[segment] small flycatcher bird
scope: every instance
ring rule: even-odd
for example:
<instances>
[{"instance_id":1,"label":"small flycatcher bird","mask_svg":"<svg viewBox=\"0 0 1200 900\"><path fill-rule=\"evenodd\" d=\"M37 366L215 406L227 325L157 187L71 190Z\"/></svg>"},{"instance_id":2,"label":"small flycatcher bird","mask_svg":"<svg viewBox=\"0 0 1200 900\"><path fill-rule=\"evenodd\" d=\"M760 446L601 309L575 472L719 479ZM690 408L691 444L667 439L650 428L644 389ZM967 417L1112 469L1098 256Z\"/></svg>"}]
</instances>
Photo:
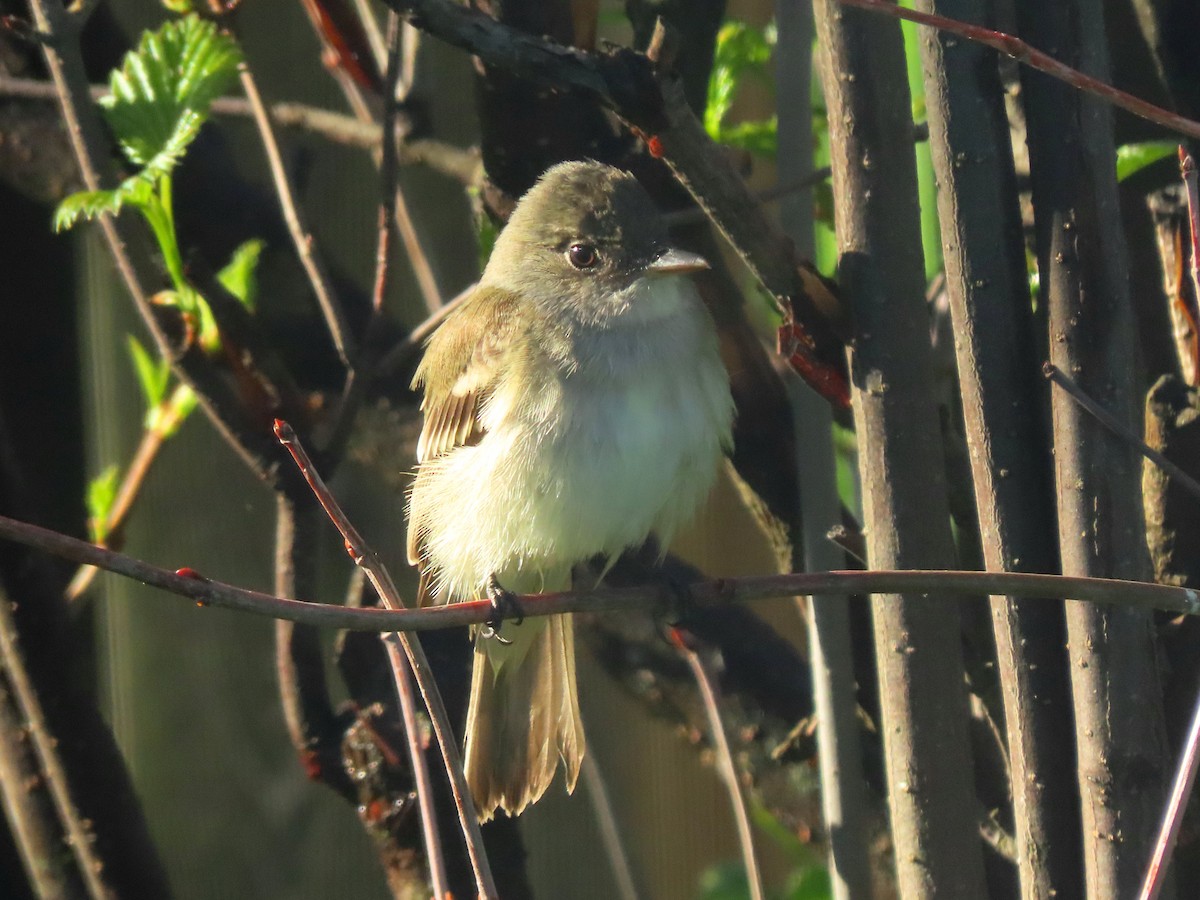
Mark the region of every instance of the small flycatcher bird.
<instances>
[{"instance_id":1,"label":"small flycatcher bird","mask_svg":"<svg viewBox=\"0 0 1200 900\"><path fill-rule=\"evenodd\" d=\"M723 453L730 451L733 404L713 322L687 275L709 266L702 257L671 247L663 218L633 175L593 162L568 162L553 167L522 197L497 241L478 287L432 336L412 385L425 390L417 472L409 499L408 556L421 570L421 605L469 600L504 590L520 593L569 589L572 567L601 554L611 561L654 534L664 549L710 491ZM477 632L466 732L465 774L483 822L500 809L515 816L543 794L563 760L568 792L574 789L585 747L577 696L572 619L566 615L504 623L501 635Z\"/></svg>"}]
</instances>

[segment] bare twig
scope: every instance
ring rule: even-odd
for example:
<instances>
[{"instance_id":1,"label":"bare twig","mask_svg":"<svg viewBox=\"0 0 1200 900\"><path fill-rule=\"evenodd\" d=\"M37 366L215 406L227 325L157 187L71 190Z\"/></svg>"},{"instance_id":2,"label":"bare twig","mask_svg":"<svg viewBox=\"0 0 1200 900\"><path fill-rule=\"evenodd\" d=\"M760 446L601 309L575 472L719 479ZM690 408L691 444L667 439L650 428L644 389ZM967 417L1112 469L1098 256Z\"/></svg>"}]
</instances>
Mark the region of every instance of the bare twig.
<instances>
[{"instance_id":1,"label":"bare twig","mask_svg":"<svg viewBox=\"0 0 1200 900\"><path fill-rule=\"evenodd\" d=\"M462 302L474 292L477 284L473 283L414 328L408 335L391 349L379 362L378 373L383 374L394 371L410 361L421 349L428 338Z\"/></svg>"},{"instance_id":2,"label":"bare twig","mask_svg":"<svg viewBox=\"0 0 1200 900\"><path fill-rule=\"evenodd\" d=\"M1046 377L1063 390L1077 403L1115 435L1138 451L1145 457L1163 470L1181 486L1200 499L1200 482L1194 478L1160 452L1150 447L1121 423L1110 413L1081 389L1056 366L1046 361L1043 365L1043 372Z\"/></svg>"},{"instance_id":3,"label":"bare twig","mask_svg":"<svg viewBox=\"0 0 1200 900\"><path fill-rule=\"evenodd\" d=\"M104 213L97 221L117 269L135 306L163 358L172 360L181 379L192 386L212 424L252 471L269 482L273 479L266 457L276 448L266 446L260 436L244 426L241 405L225 383L204 365L198 365L186 355L180 356L161 327L147 293L142 286L115 219ZM36 26L53 39L43 45L48 70L61 107L68 136L85 188L90 191L101 190L111 173L102 170L111 158L110 148L95 108L89 101L89 85L83 65L77 28L61 5L43 0L30 0Z\"/></svg>"},{"instance_id":4,"label":"bare twig","mask_svg":"<svg viewBox=\"0 0 1200 900\"><path fill-rule=\"evenodd\" d=\"M159 405L165 417L153 427L145 429L138 446L121 482L112 506L98 531L103 537L102 546L119 547L122 541L124 527L155 461L167 437L180 422L178 415L179 407L174 401L179 391L190 390L186 385L179 385L168 399ZM76 572L64 593L67 602L75 601L87 591L98 571L94 566L83 566Z\"/></svg>"},{"instance_id":5,"label":"bare twig","mask_svg":"<svg viewBox=\"0 0 1200 900\"><path fill-rule=\"evenodd\" d=\"M278 126L305 131L339 144L369 150L377 150L381 145L383 130L375 120L363 121L346 114L295 102L277 102L267 107L271 117ZM398 162L403 165L422 165L468 186L476 185L481 169L479 148L464 148L429 138L406 139L406 128L398 124L396 135ZM0 96L52 101L59 99L54 83L38 79L16 78L0 72ZM215 99L210 109L216 115L240 118L253 118L253 108L245 97L226 96ZM89 85L87 94L95 101L111 93L105 85Z\"/></svg>"},{"instance_id":6,"label":"bare twig","mask_svg":"<svg viewBox=\"0 0 1200 900\"><path fill-rule=\"evenodd\" d=\"M1174 850L1183 818L1200 763L1200 697L1199 695L1161 826L1139 895L1139 900L1156 900L1164 886L1170 858Z\"/></svg>"},{"instance_id":7,"label":"bare twig","mask_svg":"<svg viewBox=\"0 0 1200 900\"><path fill-rule=\"evenodd\" d=\"M840 571L715 579L688 586L690 601L702 606L820 594L876 594L899 593L939 595L988 594L1051 599L1069 599L1121 607L1200 615L1200 589L1127 580L1023 573L946 570L878 570L874 571ZM323 627L367 632L422 631L487 623L498 614L490 601L473 601L420 609L358 609L278 597L225 584L185 568L172 572L145 562L39 526L0 516L0 537L79 563L94 565L207 606L229 609ZM579 612L603 612L629 609L668 608L674 597L656 586L527 595L518 599L526 617Z\"/></svg>"},{"instance_id":8,"label":"bare twig","mask_svg":"<svg viewBox=\"0 0 1200 900\"><path fill-rule=\"evenodd\" d=\"M385 190L393 194L386 204L388 211L398 229L427 309L432 313L441 306L441 295L431 266L416 231L407 202L395 176L396 154L395 140L383 142L384 157L376 149L374 156L376 165L384 172ZM389 21L388 50L387 54L389 70L382 88L384 95L383 135L394 135L397 112L397 81L400 76L400 26L398 13L393 11L388 15L398 21ZM375 122L375 116L365 98L362 80L352 77L344 65L336 65L330 69L357 119L364 124ZM328 32L331 23L322 21L319 13L315 13L316 2L304 2L311 21L321 40L328 45L332 36ZM369 35L364 21L361 39L370 44ZM347 59L343 50L337 57L343 61ZM393 157L390 163L385 155L390 153Z\"/></svg>"},{"instance_id":9,"label":"bare twig","mask_svg":"<svg viewBox=\"0 0 1200 900\"><path fill-rule=\"evenodd\" d=\"M905 8L890 0L836 0L842 4L940 29L986 45L1024 64L1061 80L1083 91L1100 97L1112 104L1137 116L1193 138L1200 138L1200 123L1157 106L1113 87L1102 81L1064 64L1013 35L961 22L942 16Z\"/></svg>"},{"instance_id":10,"label":"bare twig","mask_svg":"<svg viewBox=\"0 0 1200 900\"><path fill-rule=\"evenodd\" d=\"M346 320L344 311L333 289L295 196L291 181L286 169L271 119L258 88L257 82L247 62L244 58L238 65L239 79L247 100L265 152L282 212L300 262L306 273L324 317L334 346L343 364L350 368L355 354L353 338ZM227 18L223 27L232 35L231 26Z\"/></svg>"},{"instance_id":11,"label":"bare twig","mask_svg":"<svg viewBox=\"0 0 1200 900\"><path fill-rule=\"evenodd\" d=\"M699 689L707 717L718 770L728 792L743 858L751 900L764 900L764 890L753 842L753 835L745 799L720 712L715 681L700 654L687 643L688 637L676 629L672 629L672 640L687 662Z\"/></svg>"},{"instance_id":12,"label":"bare twig","mask_svg":"<svg viewBox=\"0 0 1200 900\"><path fill-rule=\"evenodd\" d=\"M1190 257L1189 272L1193 287L1193 295L1200 304L1200 180L1194 158L1180 146L1179 153L1182 180L1184 184L1187 201L1191 252Z\"/></svg>"},{"instance_id":13,"label":"bare twig","mask_svg":"<svg viewBox=\"0 0 1200 900\"><path fill-rule=\"evenodd\" d=\"M466 842L466 846L480 896L488 898L498 897L479 827L477 811L466 784L463 766L447 713L422 646L415 636L396 633L405 651L431 720L440 748ZM394 611L403 610L404 603L387 569L350 522L323 481L289 425L279 420L276 424L276 435L291 454L318 501L344 538L347 550L371 581L384 605Z\"/></svg>"},{"instance_id":14,"label":"bare twig","mask_svg":"<svg viewBox=\"0 0 1200 900\"><path fill-rule=\"evenodd\" d=\"M797 193L829 179L831 175L831 168L826 166L814 170L804 177L786 182L782 182L772 187L755 192L754 196L761 204L783 199L792 194ZM695 207L674 212L666 213L663 217L669 227L698 224L707 220L708 216L701 208Z\"/></svg>"},{"instance_id":15,"label":"bare twig","mask_svg":"<svg viewBox=\"0 0 1200 900\"><path fill-rule=\"evenodd\" d=\"M374 12L368 0L354 0L355 9L368 43L377 68L381 71L386 69L387 45Z\"/></svg>"},{"instance_id":16,"label":"bare twig","mask_svg":"<svg viewBox=\"0 0 1200 900\"><path fill-rule=\"evenodd\" d=\"M65 833L67 845L90 898L114 898L115 893L105 879L103 861L97 856L89 823L81 817L72 799L66 773L57 749L57 741L47 725L36 690L24 665L18 644L16 627L8 598L0 594L0 663L16 701L25 729L38 761L41 781L50 794L58 820Z\"/></svg>"},{"instance_id":17,"label":"bare twig","mask_svg":"<svg viewBox=\"0 0 1200 900\"><path fill-rule=\"evenodd\" d=\"M638 900L639 896L628 856L623 843L603 774L595 758L596 753L592 750L584 756L581 766L581 773L594 813L601 840L610 864L615 880L616 893L621 900Z\"/></svg>"},{"instance_id":18,"label":"bare twig","mask_svg":"<svg viewBox=\"0 0 1200 900\"><path fill-rule=\"evenodd\" d=\"M416 701L409 675L409 665L397 633L383 635L383 640L393 672L400 707L418 804L420 809L423 837L430 874L430 884L435 898L444 898L449 896L447 875L438 827L429 769L422 744L422 731L416 715Z\"/></svg>"}]
</instances>

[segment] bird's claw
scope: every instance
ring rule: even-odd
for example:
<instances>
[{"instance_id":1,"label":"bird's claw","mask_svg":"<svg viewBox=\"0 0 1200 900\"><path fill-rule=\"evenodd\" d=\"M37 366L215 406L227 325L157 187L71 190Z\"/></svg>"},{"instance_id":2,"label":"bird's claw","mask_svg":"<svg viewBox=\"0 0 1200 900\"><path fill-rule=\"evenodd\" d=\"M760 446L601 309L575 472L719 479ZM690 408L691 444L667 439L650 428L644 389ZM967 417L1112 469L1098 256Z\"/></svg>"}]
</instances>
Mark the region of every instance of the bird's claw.
<instances>
[{"instance_id":1,"label":"bird's claw","mask_svg":"<svg viewBox=\"0 0 1200 900\"><path fill-rule=\"evenodd\" d=\"M509 615L515 616L513 624L520 625L524 620L524 615L516 594L502 586L495 575L490 575L487 582L486 592L495 614L493 618L488 620L485 625L480 631L480 635L485 638L493 638L503 644L512 644L511 640L506 639L500 635L500 630L504 620Z\"/></svg>"}]
</instances>

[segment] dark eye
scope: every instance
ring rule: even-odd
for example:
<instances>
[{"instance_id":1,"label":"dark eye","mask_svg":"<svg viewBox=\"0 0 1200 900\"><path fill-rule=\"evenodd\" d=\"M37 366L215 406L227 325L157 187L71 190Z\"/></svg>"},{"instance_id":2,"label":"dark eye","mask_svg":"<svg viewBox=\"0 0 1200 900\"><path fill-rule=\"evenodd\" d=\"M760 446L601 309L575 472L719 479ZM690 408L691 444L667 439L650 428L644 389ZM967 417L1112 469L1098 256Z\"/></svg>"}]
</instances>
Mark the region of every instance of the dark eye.
<instances>
[{"instance_id":1,"label":"dark eye","mask_svg":"<svg viewBox=\"0 0 1200 900\"><path fill-rule=\"evenodd\" d=\"M595 247L589 244L575 243L568 248L566 256L571 265L577 269L583 270L593 268L599 261L599 256Z\"/></svg>"}]
</instances>

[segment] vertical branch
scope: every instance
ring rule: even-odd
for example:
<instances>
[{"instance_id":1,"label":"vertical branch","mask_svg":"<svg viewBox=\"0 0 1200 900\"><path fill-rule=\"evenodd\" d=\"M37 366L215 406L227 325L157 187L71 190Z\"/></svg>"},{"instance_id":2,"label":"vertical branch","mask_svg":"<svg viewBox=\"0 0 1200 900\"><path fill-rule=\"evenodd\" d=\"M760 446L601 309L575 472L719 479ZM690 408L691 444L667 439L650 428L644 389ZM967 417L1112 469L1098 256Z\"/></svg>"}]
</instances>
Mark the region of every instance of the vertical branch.
<instances>
[{"instance_id":1,"label":"vertical branch","mask_svg":"<svg viewBox=\"0 0 1200 900\"><path fill-rule=\"evenodd\" d=\"M57 741L47 725L36 690L24 665L18 644L16 627L9 598L0 591L0 668L4 676L5 687L11 690L11 698L36 759L38 779L48 791L58 823L63 832L63 840L73 860L75 873L69 875L63 871L66 885L78 879L86 889L86 896L94 900L117 896L109 883L103 862L97 855L91 824L81 815L72 798L66 772L59 753ZM30 858L27 862L40 866L41 861Z\"/></svg>"},{"instance_id":2,"label":"vertical branch","mask_svg":"<svg viewBox=\"0 0 1200 900\"><path fill-rule=\"evenodd\" d=\"M827 595L808 598L807 619L821 783L821 798L834 898L841 900L870 897L870 863L866 832L866 792L863 777L849 609L844 596ZM840 550L825 538L827 531L841 520L832 434L832 413L828 403L802 385L797 377L786 380L793 410L801 533L793 537L793 567L815 572L841 568ZM778 127L778 176L786 184L807 175L812 170L811 82L813 21L810 4L797 0L777 0L778 43L776 53L776 84ZM786 197L780 205L784 227L800 254L811 258L813 240L812 191L804 189Z\"/></svg>"},{"instance_id":3,"label":"vertical branch","mask_svg":"<svg viewBox=\"0 0 1200 900\"><path fill-rule=\"evenodd\" d=\"M341 304L334 291L301 210L295 199L293 187L285 166L271 119L258 88L257 82L247 62L244 58L238 65L239 80L250 106L254 122L259 133L285 221L298 257L310 283L324 317L334 346L343 364L350 368L355 353L354 342ZM217 15L225 18L225 12L219 0L208 0ZM229 29L230 25L226 17L225 27Z\"/></svg>"},{"instance_id":4,"label":"vertical branch","mask_svg":"<svg viewBox=\"0 0 1200 900\"><path fill-rule=\"evenodd\" d=\"M899 25L840 7L835 0L818 0L815 7L829 120L842 282L854 308L856 331L851 368L870 564L872 568L947 567L954 557L923 295L923 265L919 234L910 106ZM890 806L900 895L916 897L979 897L984 895L981 845L977 831L958 616L917 596L889 595L874 601L874 616Z\"/></svg>"},{"instance_id":5,"label":"vertical branch","mask_svg":"<svg viewBox=\"0 0 1200 900\"><path fill-rule=\"evenodd\" d=\"M1111 110L1104 102L1036 72L1022 69L1041 290L1049 318L1050 361L1136 433L1139 415L1134 326L1115 180ZM1075 714L1087 896L1132 896L1136 893L1164 797L1165 729L1150 615L1068 600L1066 614ZM1060 391L1051 396L1060 547L1063 574L1143 579L1149 574L1136 454ZM1017 22L1023 38L1104 79L1108 67L1101 5L1082 0L1018 0Z\"/></svg>"},{"instance_id":6,"label":"vertical branch","mask_svg":"<svg viewBox=\"0 0 1200 900\"><path fill-rule=\"evenodd\" d=\"M1047 437L1043 432L1031 305L1026 282L1020 218L1003 96L994 54L979 45L923 27L921 41L931 146L936 174L947 287L953 320L962 400L985 563L990 571L1056 571ZM1061 611L1042 601L993 596L991 603L1010 764L1018 867L1023 898L1077 897L1081 894L1077 792L1073 781L1068 680L1062 649L1064 625ZM918 9L980 23L988 6L980 0L919 0Z\"/></svg>"},{"instance_id":7,"label":"vertical branch","mask_svg":"<svg viewBox=\"0 0 1200 900\"><path fill-rule=\"evenodd\" d=\"M429 769L425 757L421 728L416 715L416 698L409 675L410 668L397 635L392 634L382 637L395 677L395 681L420 813L422 832L434 898L445 898L450 896L444 856L440 838Z\"/></svg>"},{"instance_id":8,"label":"vertical branch","mask_svg":"<svg viewBox=\"0 0 1200 900\"><path fill-rule=\"evenodd\" d=\"M688 645L688 637L677 629L672 632L673 641L685 658L698 688L706 715L718 770L728 792L744 863L751 900L764 900L764 887L754 848L752 829L736 766L722 719L713 676L699 652Z\"/></svg>"},{"instance_id":9,"label":"vertical branch","mask_svg":"<svg viewBox=\"0 0 1200 900\"><path fill-rule=\"evenodd\" d=\"M426 707L438 742L458 813L480 897L493 898L498 896L490 865L485 852L476 809L466 783L463 765L444 704L422 645L415 634L399 633L397 637L404 650ZM299 470L312 489L316 498L345 539L347 550L375 588L384 606L391 609L402 609L404 603L389 573L351 524L314 467L291 427L281 420L276 420L276 432L280 441L292 455Z\"/></svg>"}]
</instances>

